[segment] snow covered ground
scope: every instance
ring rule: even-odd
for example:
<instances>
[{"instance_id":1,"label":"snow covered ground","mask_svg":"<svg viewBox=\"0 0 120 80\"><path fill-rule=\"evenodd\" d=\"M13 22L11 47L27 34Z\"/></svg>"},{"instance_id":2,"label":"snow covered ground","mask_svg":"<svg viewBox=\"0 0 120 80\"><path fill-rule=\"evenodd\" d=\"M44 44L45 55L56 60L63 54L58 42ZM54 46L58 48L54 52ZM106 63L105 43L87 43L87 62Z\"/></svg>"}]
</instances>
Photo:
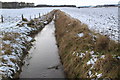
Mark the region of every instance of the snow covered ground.
<instances>
[{"instance_id":1,"label":"snow covered ground","mask_svg":"<svg viewBox=\"0 0 120 80\"><path fill-rule=\"evenodd\" d=\"M72 8L68 9L68 8L61 9L71 15L73 17L78 19L82 22L88 25L91 30L98 32L102 34L107 35L112 39L114 40L118 40L118 8L116 7L113 7L109 8L82 8L78 9L76 8Z\"/></svg>"},{"instance_id":2,"label":"snow covered ground","mask_svg":"<svg viewBox=\"0 0 120 80\"><path fill-rule=\"evenodd\" d=\"M2 77L7 77L12 78L12 74L15 73L20 70L19 66L20 66L21 59L24 54L23 55L24 51L25 50L29 47L26 47L31 45L31 40L32 42L33 38L27 35L30 34L31 31L37 30L37 28L33 28L29 27L25 24L24 25L20 27L18 26L14 26L7 28L1 28L0 30L1 34L0 35L0 39L2 39L2 41L0 45L3 48L0 51L0 61L1 59L0 66L0 75L4 76ZM22 22L20 24L24 23L26 22ZM1 77L0 80L2 79ZM29 45L26 45L27 44Z\"/></svg>"},{"instance_id":3,"label":"snow covered ground","mask_svg":"<svg viewBox=\"0 0 120 80\"><path fill-rule=\"evenodd\" d=\"M29 36L30 34L36 32L44 27L44 24L48 23L47 18L52 15L47 15L49 16L41 16L41 18L35 19L35 21L31 20L33 21L26 21L28 22L22 21L18 21L14 23L9 23L10 25L5 24L7 23L0 23L5 26L0 26L0 75L3 75L1 76L0 76L0 80L3 78L1 77L5 78L7 77L8 78L13 78L13 74L18 72L20 69L20 65L22 61L21 60L23 56L28 50L32 44L31 42L34 40L33 38ZM30 24L35 24L33 25Z\"/></svg>"},{"instance_id":4,"label":"snow covered ground","mask_svg":"<svg viewBox=\"0 0 120 80\"><path fill-rule=\"evenodd\" d=\"M33 18L34 18L39 16L39 12L42 15L47 13L48 12L52 11L54 9L60 9L65 12L69 14L73 17L79 19L82 23L86 23L89 27L90 29L100 33L106 35L106 34L110 36L110 38L114 40L118 40L118 9L117 7L111 8L79 8L81 9L75 8L62 8L56 7L58 8L32 8L14 9L0 9L0 15L3 15L4 19L5 17L5 21L4 23L0 23L0 43L3 42L0 44L0 48L1 48L2 44L3 44L7 46L5 47L10 47L7 45L11 44L10 45L13 49L12 53L10 54L4 55L5 51L0 49L0 53L0 59L2 59L6 62L4 64L1 60L0 65L0 74L6 75L7 73L7 76L12 77L11 75L12 73L16 73L17 69L18 71L19 69L17 62L13 62L15 58L18 62L20 57L23 52L22 53L22 48L25 49L27 48L23 45L21 44L28 42L29 42L33 39L31 37L27 36L31 31L36 30L36 28L32 28L28 27L25 23L22 27L16 26L16 24L20 23L21 19L21 15L23 14L25 18L30 19L30 15L32 19ZM10 40L6 40L2 41L3 36L4 38L4 34L7 37L12 36L15 40L15 42L11 42ZM79 34L78 36L83 36L83 34ZM7 48L5 48L5 49L9 51ZM24 23L23 21L21 24ZM19 54L16 54L17 53ZM7 66L8 65L10 66Z\"/></svg>"},{"instance_id":5,"label":"snow covered ground","mask_svg":"<svg viewBox=\"0 0 120 80\"><path fill-rule=\"evenodd\" d=\"M0 9L0 16L1 14L4 18L4 22L5 23L0 23L0 27L9 27L9 25L17 24L15 23L21 21L22 17L21 19L22 13L25 19L26 17L29 21L30 17L32 19L39 16L39 12L41 16L42 15L45 14L51 11L53 9L48 9L40 8L42 9L38 8L25 8L21 9ZM0 21L1 22L1 18Z\"/></svg>"},{"instance_id":6,"label":"snow covered ground","mask_svg":"<svg viewBox=\"0 0 120 80\"><path fill-rule=\"evenodd\" d=\"M54 8L46 8L42 7L44 8L32 8L16 9L0 9L1 12L0 15L3 15L7 21L4 22L6 23L1 24L0 22L0 27L3 26L1 27L6 27L8 25L13 24L13 23L21 20L21 15L23 14L25 18L30 19L30 17L31 15L31 18L38 17L40 12L41 16L42 15L48 12L49 12L54 9L59 9L69 14L73 17L78 19L82 22L88 25L90 29L105 35L111 36L109 37L114 40L118 40L118 9L117 7L105 8L79 8L81 9L77 8L67 8L69 7L61 8L60 7ZM9 19L10 18L12 19Z\"/></svg>"}]
</instances>

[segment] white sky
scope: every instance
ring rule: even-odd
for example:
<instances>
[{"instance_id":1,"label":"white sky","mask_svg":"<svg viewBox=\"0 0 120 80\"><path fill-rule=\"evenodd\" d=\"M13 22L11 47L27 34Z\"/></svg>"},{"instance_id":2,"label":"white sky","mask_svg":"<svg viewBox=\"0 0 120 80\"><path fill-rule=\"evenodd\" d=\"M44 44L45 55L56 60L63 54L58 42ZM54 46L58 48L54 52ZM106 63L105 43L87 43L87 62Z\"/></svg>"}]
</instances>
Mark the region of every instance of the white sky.
<instances>
[{"instance_id":1,"label":"white sky","mask_svg":"<svg viewBox=\"0 0 120 80\"><path fill-rule=\"evenodd\" d=\"M108 4L117 4L120 0L0 0L0 1L5 2L10 2L15 1L22 2L20 1L27 2L32 2L36 4L36 5L39 4L44 4L57 5L65 5L63 4L74 5L80 6L89 5L95 5Z\"/></svg>"}]
</instances>

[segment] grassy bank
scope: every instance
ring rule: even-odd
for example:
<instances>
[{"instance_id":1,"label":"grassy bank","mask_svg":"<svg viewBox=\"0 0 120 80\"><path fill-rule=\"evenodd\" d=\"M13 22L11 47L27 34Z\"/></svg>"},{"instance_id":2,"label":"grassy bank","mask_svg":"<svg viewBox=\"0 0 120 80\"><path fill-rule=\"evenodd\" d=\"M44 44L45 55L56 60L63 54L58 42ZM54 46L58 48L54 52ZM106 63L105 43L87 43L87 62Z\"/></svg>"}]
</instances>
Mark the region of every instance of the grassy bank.
<instances>
[{"instance_id":1,"label":"grassy bank","mask_svg":"<svg viewBox=\"0 0 120 80\"><path fill-rule=\"evenodd\" d=\"M0 38L1 42L0 47L1 48L0 51L0 58L1 62L0 67L0 80L2 79L4 80L18 78L19 76L19 74L21 70L21 68L23 64L23 62L22 62L24 58L28 53L29 49L32 47L32 43L34 40L34 36L39 32L45 27L45 25L49 24L52 20L54 15L54 11L53 11L49 13L40 17L41 18L36 18L29 21L27 19L23 19L23 21L22 21L15 26L7 28L0 34Z\"/></svg>"},{"instance_id":2,"label":"grassy bank","mask_svg":"<svg viewBox=\"0 0 120 80\"><path fill-rule=\"evenodd\" d=\"M119 78L120 74L120 43L118 43L114 41L109 39L107 36L101 35L90 30L89 29L87 25L83 23L78 20L73 18L67 14L59 10L57 10L55 14L55 22L56 32L55 30L57 43L59 50L60 56L63 64L64 70L68 78L111 78L116 79L114 78Z\"/></svg>"}]
</instances>

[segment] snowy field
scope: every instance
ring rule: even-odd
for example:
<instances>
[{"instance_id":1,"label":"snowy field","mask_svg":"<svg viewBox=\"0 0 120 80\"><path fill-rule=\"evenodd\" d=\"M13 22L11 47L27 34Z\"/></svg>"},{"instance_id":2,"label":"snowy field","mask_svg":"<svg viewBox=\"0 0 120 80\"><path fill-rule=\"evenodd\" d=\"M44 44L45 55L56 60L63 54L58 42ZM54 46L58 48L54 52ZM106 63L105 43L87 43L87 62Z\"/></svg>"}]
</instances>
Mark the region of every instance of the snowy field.
<instances>
[{"instance_id":1,"label":"snowy field","mask_svg":"<svg viewBox=\"0 0 120 80\"><path fill-rule=\"evenodd\" d=\"M0 15L4 15L2 16L6 18L4 19L6 19L4 23L0 23L0 27L7 27L15 25L15 24L21 20L21 15L23 14L25 18L30 19L31 16L31 18L38 17L40 12L41 16L42 15L47 13L54 9L59 9L67 13L73 17L78 19L82 22L88 25L91 30L98 32L102 34L110 36L110 38L114 40L118 40L118 9L117 7L105 8L79 8L81 9L75 8L61 8L57 7L59 8L32 8L16 9L3 9L1 10L0 8ZM12 19L9 19L10 18Z\"/></svg>"},{"instance_id":2,"label":"snowy field","mask_svg":"<svg viewBox=\"0 0 120 80\"><path fill-rule=\"evenodd\" d=\"M4 18L4 22L5 23L0 23L0 27L7 27L12 26L17 24L15 23L19 23L17 22L21 21L22 18L21 17L23 13L23 16L29 20L30 20L30 17L32 19L39 16L39 13L42 13L40 15L46 14L47 13L51 11L53 9L48 9L40 8L42 9L36 8L24 8L22 9L0 9L0 16L1 14ZM1 19L0 21L1 22Z\"/></svg>"},{"instance_id":3,"label":"snowy field","mask_svg":"<svg viewBox=\"0 0 120 80\"><path fill-rule=\"evenodd\" d=\"M114 40L118 40L118 8L116 7L112 8L90 8L74 9L75 8L68 9L64 9L62 10L68 13L73 17L78 19L82 22L87 24L91 30L93 30L102 34L110 36L110 38Z\"/></svg>"},{"instance_id":4,"label":"snowy field","mask_svg":"<svg viewBox=\"0 0 120 80\"><path fill-rule=\"evenodd\" d=\"M23 14L26 19L30 20L30 15L32 19L39 16L39 12L42 15L47 13L53 10L54 9L60 9L65 12L72 16L73 17L78 19L83 23L87 24L91 30L98 32L105 35L109 35L111 39L116 40L118 40L118 8L84 8L80 9L76 8L61 8L57 7L59 8L32 8L14 9L0 9L0 15L3 15L4 19L5 17L5 22L3 23L0 22L0 59L4 59L6 63L0 62L0 74L6 75L10 77L13 77L10 75L14 72L15 74L18 69L19 72L19 67L17 63L17 62L12 63L14 62L10 61L16 59L14 60L20 61L20 56L21 56L23 52L22 49L26 49L26 47L22 44L28 42L29 43L32 39L28 34L32 31L37 30L37 28L32 28L27 26L25 21L20 23L19 22L21 21L21 15ZM5 55L5 51L10 51L6 48L8 47L12 47L13 49L12 53ZM17 26L15 25L19 24L17 23L21 24L25 23L22 27ZM2 45L3 44L7 47L3 48L6 50L1 50L1 46L4 46ZM15 40L13 40L13 42L10 41L12 40L8 40L6 39L11 37L9 36L14 36L10 38ZM43 21L45 18L44 16L43 19L41 18ZM6 40L2 40L3 37ZM19 54L16 54L17 53ZM7 66L8 65L10 66Z\"/></svg>"}]
</instances>

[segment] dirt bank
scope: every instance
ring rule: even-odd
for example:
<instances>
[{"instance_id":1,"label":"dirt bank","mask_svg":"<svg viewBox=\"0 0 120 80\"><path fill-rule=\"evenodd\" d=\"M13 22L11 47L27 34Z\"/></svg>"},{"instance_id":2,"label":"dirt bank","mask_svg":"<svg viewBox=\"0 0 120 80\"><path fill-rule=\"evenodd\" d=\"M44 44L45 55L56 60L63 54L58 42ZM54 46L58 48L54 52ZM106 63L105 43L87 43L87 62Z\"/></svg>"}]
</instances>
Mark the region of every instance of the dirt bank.
<instances>
[{"instance_id":1,"label":"dirt bank","mask_svg":"<svg viewBox=\"0 0 120 80\"><path fill-rule=\"evenodd\" d=\"M59 53L64 67L64 70L68 78L114 78L119 78L120 74L120 62L119 64L120 58L120 43L114 42L116 41L111 40L106 36L101 35L90 30L89 29L87 25L83 23L78 20L73 18L67 14L59 10L57 10L55 16L56 37L57 43L59 49Z\"/></svg>"}]
</instances>

